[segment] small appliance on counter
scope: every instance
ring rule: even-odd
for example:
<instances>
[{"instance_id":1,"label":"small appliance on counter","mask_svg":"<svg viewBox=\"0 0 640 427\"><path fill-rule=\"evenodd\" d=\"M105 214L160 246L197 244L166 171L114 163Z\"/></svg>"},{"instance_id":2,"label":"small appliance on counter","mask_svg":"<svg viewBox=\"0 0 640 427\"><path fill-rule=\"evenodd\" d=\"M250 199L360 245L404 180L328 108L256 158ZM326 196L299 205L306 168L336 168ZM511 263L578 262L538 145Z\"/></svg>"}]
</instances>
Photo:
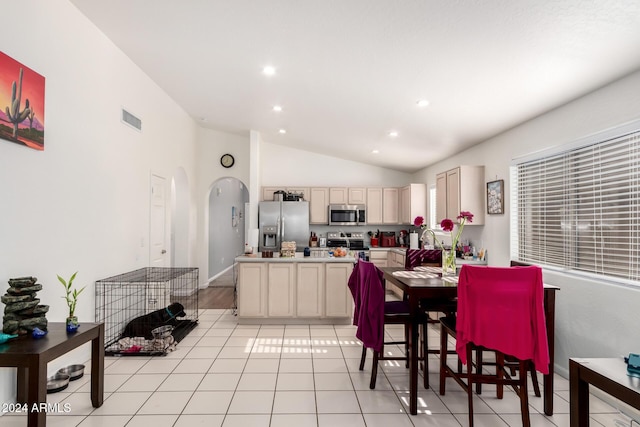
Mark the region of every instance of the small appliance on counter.
<instances>
[{"instance_id":1,"label":"small appliance on counter","mask_svg":"<svg viewBox=\"0 0 640 427\"><path fill-rule=\"evenodd\" d=\"M400 230L399 232L398 241L398 245L401 247L407 247L409 244L409 234L408 230Z\"/></svg>"},{"instance_id":2,"label":"small appliance on counter","mask_svg":"<svg viewBox=\"0 0 640 427\"><path fill-rule=\"evenodd\" d=\"M383 247L396 247L396 237L395 232L382 232L381 235L380 246Z\"/></svg>"}]
</instances>

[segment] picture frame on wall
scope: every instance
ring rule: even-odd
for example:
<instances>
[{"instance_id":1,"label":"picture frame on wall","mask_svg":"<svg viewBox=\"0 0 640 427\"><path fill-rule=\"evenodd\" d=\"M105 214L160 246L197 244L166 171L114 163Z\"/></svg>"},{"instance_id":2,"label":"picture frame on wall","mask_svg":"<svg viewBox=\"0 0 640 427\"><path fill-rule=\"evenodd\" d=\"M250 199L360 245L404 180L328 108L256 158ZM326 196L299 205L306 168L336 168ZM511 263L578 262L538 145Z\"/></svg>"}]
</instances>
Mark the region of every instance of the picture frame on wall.
<instances>
[{"instance_id":1,"label":"picture frame on wall","mask_svg":"<svg viewBox=\"0 0 640 427\"><path fill-rule=\"evenodd\" d=\"M487 214L504 214L504 180L494 180L496 181L487 182Z\"/></svg>"},{"instance_id":2,"label":"picture frame on wall","mask_svg":"<svg viewBox=\"0 0 640 427\"><path fill-rule=\"evenodd\" d=\"M45 122L44 118L45 106L45 77L0 51L0 138L21 145L40 151L44 150L44 144Z\"/></svg>"}]
</instances>

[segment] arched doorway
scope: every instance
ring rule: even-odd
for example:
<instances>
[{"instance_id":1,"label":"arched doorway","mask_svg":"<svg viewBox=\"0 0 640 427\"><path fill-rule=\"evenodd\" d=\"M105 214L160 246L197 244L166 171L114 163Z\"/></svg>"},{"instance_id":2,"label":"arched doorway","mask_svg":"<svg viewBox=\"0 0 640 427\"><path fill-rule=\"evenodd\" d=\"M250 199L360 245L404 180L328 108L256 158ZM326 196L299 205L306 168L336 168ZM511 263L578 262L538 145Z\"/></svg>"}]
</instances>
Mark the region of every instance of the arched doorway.
<instances>
[{"instance_id":1,"label":"arched doorway","mask_svg":"<svg viewBox=\"0 0 640 427\"><path fill-rule=\"evenodd\" d=\"M237 178L228 177L219 179L213 183L209 191L208 210L208 270L209 282L233 266L235 257L244 253L245 237L245 220L246 216L245 205L249 200L249 193L247 187Z\"/></svg>"}]
</instances>

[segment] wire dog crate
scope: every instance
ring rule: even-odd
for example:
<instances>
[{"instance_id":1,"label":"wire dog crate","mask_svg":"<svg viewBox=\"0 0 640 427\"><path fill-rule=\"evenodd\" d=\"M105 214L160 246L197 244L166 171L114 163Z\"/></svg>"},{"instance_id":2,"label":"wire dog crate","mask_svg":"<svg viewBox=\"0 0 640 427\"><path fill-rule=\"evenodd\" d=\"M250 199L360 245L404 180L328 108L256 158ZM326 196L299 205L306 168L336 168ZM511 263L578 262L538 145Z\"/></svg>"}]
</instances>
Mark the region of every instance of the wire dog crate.
<instances>
[{"instance_id":1,"label":"wire dog crate","mask_svg":"<svg viewBox=\"0 0 640 427\"><path fill-rule=\"evenodd\" d=\"M174 268L148 267L96 281L95 292L96 322L103 322L105 326L105 355L133 355L166 354L168 348L154 338L153 342L144 339L144 335L149 335L152 328L160 326L164 322L173 325L171 341L166 343L180 342L198 323L198 284L199 272L198 268ZM128 331L134 322L139 330L144 330L145 334L135 337L125 334L125 327ZM170 312L171 307L183 306L184 317ZM136 344L135 350L131 352L132 344Z\"/></svg>"}]
</instances>

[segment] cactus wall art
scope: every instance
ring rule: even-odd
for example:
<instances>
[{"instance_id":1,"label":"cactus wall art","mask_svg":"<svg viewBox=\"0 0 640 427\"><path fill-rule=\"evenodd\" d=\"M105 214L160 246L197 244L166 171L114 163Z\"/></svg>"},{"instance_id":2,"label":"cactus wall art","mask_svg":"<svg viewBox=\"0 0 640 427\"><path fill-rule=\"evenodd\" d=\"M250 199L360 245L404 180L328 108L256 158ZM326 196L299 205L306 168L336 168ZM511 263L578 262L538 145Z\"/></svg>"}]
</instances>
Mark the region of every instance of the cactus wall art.
<instances>
[{"instance_id":1,"label":"cactus wall art","mask_svg":"<svg viewBox=\"0 0 640 427\"><path fill-rule=\"evenodd\" d=\"M44 114L45 78L41 75L10 57L4 53L0 51L0 138L38 150L44 150Z\"/></svg>"}]
</instances>

